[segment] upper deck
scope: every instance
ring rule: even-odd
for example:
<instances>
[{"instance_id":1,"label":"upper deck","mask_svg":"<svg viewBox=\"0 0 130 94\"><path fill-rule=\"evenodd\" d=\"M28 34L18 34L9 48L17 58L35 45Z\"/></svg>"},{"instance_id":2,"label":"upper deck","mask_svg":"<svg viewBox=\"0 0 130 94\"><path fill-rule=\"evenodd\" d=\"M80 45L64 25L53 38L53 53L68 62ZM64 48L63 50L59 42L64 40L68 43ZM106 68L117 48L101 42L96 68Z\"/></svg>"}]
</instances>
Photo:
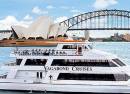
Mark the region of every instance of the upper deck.
<instances>
[{"instance_id":1,"label":"upper deck","mask_svg":"<svg viewBox=\"0 0 130 94\"><path fill-rule=\"evenodd\" d=\"M81 56L84 54L81 53L77 53L77 50L62 50L48 49L44 50L46 49L17 49L19 50L14 50L12 53L12 55L17 56Z\"/></svg>"},{"instance_id":2,"label":"upper deck","mask_svg":"<svg viewBox=\"0 0 130 94\"><path fill-rule=\"evenodd\" d=\"M74 58L81 59L85 58L83 59L103 59L116 58L116 56L109 53L108 53L94 49L93 48L91 44L90 43L80 42L78 43L60 43L54 48L53 49L49 47L47 48L42 47L40 48L30 48L28 49L18 48L12 51L11 56L11 57L30 58L51 58L49 57L54 58L52 57L57 58L71 58L69 57Z\"/></svg>"},{"instance_id":3,"label":"upper deck","mask_svg":"<svg viewBox=\"0 0 130 94\"><path fill-rule=\"evenodd\" d=\"M59 43L55 49L46 48L48 49L42 48L28 49L20 49L18 48L14 50L13 51L11 54L11 56L17 56L15 57L20 56L82 56L83 54L83 50L87 49L85 50L91 49L88 47L84 45L86 44L81 42L77 43L70 43L66 42L68 43L61 43L63 42Z\"/></svg>"}]
</instances>

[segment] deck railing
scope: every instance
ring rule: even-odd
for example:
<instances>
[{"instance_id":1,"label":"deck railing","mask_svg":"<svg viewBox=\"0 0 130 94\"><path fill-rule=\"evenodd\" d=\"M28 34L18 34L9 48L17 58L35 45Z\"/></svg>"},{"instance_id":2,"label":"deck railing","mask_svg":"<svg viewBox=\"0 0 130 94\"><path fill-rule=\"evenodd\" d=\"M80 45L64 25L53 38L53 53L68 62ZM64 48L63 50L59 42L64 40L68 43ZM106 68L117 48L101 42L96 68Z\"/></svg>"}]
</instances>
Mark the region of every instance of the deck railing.
<instances>
[{"instance_id":1,"label":"deck railing","mask_svg":"<svg viewBox=\"0 0 130 94\"><path fill-rule=\"evenodd\" d=\"M82 53L81 52L77 52L77 50L52 50L54 49L50 50L45 50L37 49L33 50L35 49L29 50L24 50L20 49L22 50L14 50L12 54L16 55L17 56L82 56Z\"/></svg>"}]
</instances>

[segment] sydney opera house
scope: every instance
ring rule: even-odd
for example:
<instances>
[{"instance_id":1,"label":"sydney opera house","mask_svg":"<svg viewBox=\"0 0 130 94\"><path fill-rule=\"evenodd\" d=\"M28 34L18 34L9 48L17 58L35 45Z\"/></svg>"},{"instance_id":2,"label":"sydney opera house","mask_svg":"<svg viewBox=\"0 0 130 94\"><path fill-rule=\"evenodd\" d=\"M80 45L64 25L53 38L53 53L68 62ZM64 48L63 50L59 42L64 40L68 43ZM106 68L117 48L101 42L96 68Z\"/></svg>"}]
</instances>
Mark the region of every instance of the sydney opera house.
<instances>
[{"instance_id":1,"label":"sydney opera house","mask_svg":"<svg viewBox=\"0 0 130 94\"><path fill-rule=\"evenodd\" d=\"M64 26L60 26L59 23L54 23L54 22L51 18L46 16L46 17L44 16L42 17L40 17L29 26L28 28L20 26L12 26L13 33L14 31L15 33L15 37L18 37L20 39L24 39L22 38L26 39L35 38L35 39L39 38L43 39L42 38L44 39L53 38L64 35L67 29L68 28Z\"/></svg>"},{"instance_id":2,"label":"sydney opera house","mask_svg":"<svg viewBox=\"0 0 130 94\"><path fill-rule=\"evenodd\" d=\"M41 45L39 46L48 45L53 45L58 42L61 41L59 42L67 41L71 41L69 40L73 41L73 39L72 38L68 38L67 34L66 33L66 32L68 28L65 26L63 26L58 23L54 23L54 22L51 18L46 16L41 16L43 17L40 17L36 20L29 26L28 27L16 26L11 26L12 30L5 33L4 31L4 33L0 33L1 34L2 34L0 38L0 46L30 46L34 45L37 46ZM49 41L50 39L54 41Z\"/></svg>"},{"instance_id":3,"label":"sydney opera house","mask_svg":"<svg viewBox=\"0 0 130 94\"><path fill-rule=\"evenodd\" d=\"M67 30L67 27L59 25L59 23L54 23L54 22L50 17L46 16L42 16L40 17L36 20L28 27L17 26L13 26L11 27L12 29L12 33L9 29L9 31L6 31L2 33L0 33L0 40L5 39L13 38L16 39L44 39L55 38L59 36L63 36Z\"/></svg>"},{"instance_id":4,"label":"sydney opera house","mask_svg":"<svg viewBox=\"0 0 130 94\"><path fill-rule=\"evenodd\" d=\"M9 31L5 33L4 31L4 33L0 33L1 34L0 41L0 46L1 46L5 45L4 46L8 45L7 46L11 45L16 46L16 45L26 46L35 45L33 44L38 45L51 44L49 40L53 40L53 42L57 42L61 41L59 42L68 41L78 41L78 39L75 39L71 37L70 39L66 33L66 32L68 28L68 27L60 25L59 23L54 23L54 22L50 17L46 16L41 16L43 17L40 17L36 20L29 26L28 27L16 26L11 26L12 30ZM86 33L84 34L88 36L85 36L85 39L88 39L89 36L88 32L84 32Z\"/></svg>"}]
</instances>

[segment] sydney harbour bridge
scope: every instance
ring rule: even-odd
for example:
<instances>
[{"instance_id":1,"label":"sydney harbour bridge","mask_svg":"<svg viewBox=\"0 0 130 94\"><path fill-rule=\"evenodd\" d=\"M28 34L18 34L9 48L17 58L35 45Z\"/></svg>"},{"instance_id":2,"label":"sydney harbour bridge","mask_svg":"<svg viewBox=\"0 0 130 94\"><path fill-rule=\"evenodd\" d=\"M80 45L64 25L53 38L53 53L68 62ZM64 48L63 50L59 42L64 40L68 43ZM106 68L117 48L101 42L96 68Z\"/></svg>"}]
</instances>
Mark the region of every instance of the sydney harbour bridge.
<instances>
[{"instance_id":1,"label":"sydney harbour bridge","mask_svg":"<svg viewBox=\"0 0 130 94\"><path fill-rule=\"evenodd\" d=\"M65 32L75 30L77 31L78 30L90 31L93 30L109 30L107 31L112 30L130 30L130 11L122 10L118 10L114 9L112 10L102 10L90 12L81 14L68 19L59 23L61 25L67 27L67 31ZM12 32L12 37L14 34L13 29L12 31L8 30L5 30L1 32L0 33L8 33Z\"/></svg>"},{"instance_id":2,"label":"sydney harbour bridge","mask_svg":"<svg viewBox=\"0 0 130 94\"><path fill-rule=\"evenodd\" d=\"M115 10L102 10L90 12L78 15L74 17L68 19L62 22L60 22L60 25L66 26L68 27L68 31L71 30L130 30L130 11L122 10L117 10L113 9Z\"/></svg>"}]
</instances>

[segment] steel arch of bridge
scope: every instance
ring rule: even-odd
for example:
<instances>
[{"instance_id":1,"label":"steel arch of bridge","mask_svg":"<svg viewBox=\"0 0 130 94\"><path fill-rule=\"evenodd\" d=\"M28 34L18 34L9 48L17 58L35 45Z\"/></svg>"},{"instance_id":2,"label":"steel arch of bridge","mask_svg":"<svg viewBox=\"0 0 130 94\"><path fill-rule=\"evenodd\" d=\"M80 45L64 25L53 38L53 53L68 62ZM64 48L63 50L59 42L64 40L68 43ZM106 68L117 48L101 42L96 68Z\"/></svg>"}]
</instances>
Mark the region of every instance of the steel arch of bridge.
<instances>
[{"instance_id":1,"label":"steel arch of bridge","mask_svg":"<svg viewBox=\"0 0 130 94\"><path fill-rule=\"evenodd\" d=\"M62 22L60 22L60 25L65 26L69 27L68 28L68 30L130 30L130 11L122 10L100 10L98 11L90 12L78 15L74 17L68 19Z\"/></svg>"}]
</instances>

